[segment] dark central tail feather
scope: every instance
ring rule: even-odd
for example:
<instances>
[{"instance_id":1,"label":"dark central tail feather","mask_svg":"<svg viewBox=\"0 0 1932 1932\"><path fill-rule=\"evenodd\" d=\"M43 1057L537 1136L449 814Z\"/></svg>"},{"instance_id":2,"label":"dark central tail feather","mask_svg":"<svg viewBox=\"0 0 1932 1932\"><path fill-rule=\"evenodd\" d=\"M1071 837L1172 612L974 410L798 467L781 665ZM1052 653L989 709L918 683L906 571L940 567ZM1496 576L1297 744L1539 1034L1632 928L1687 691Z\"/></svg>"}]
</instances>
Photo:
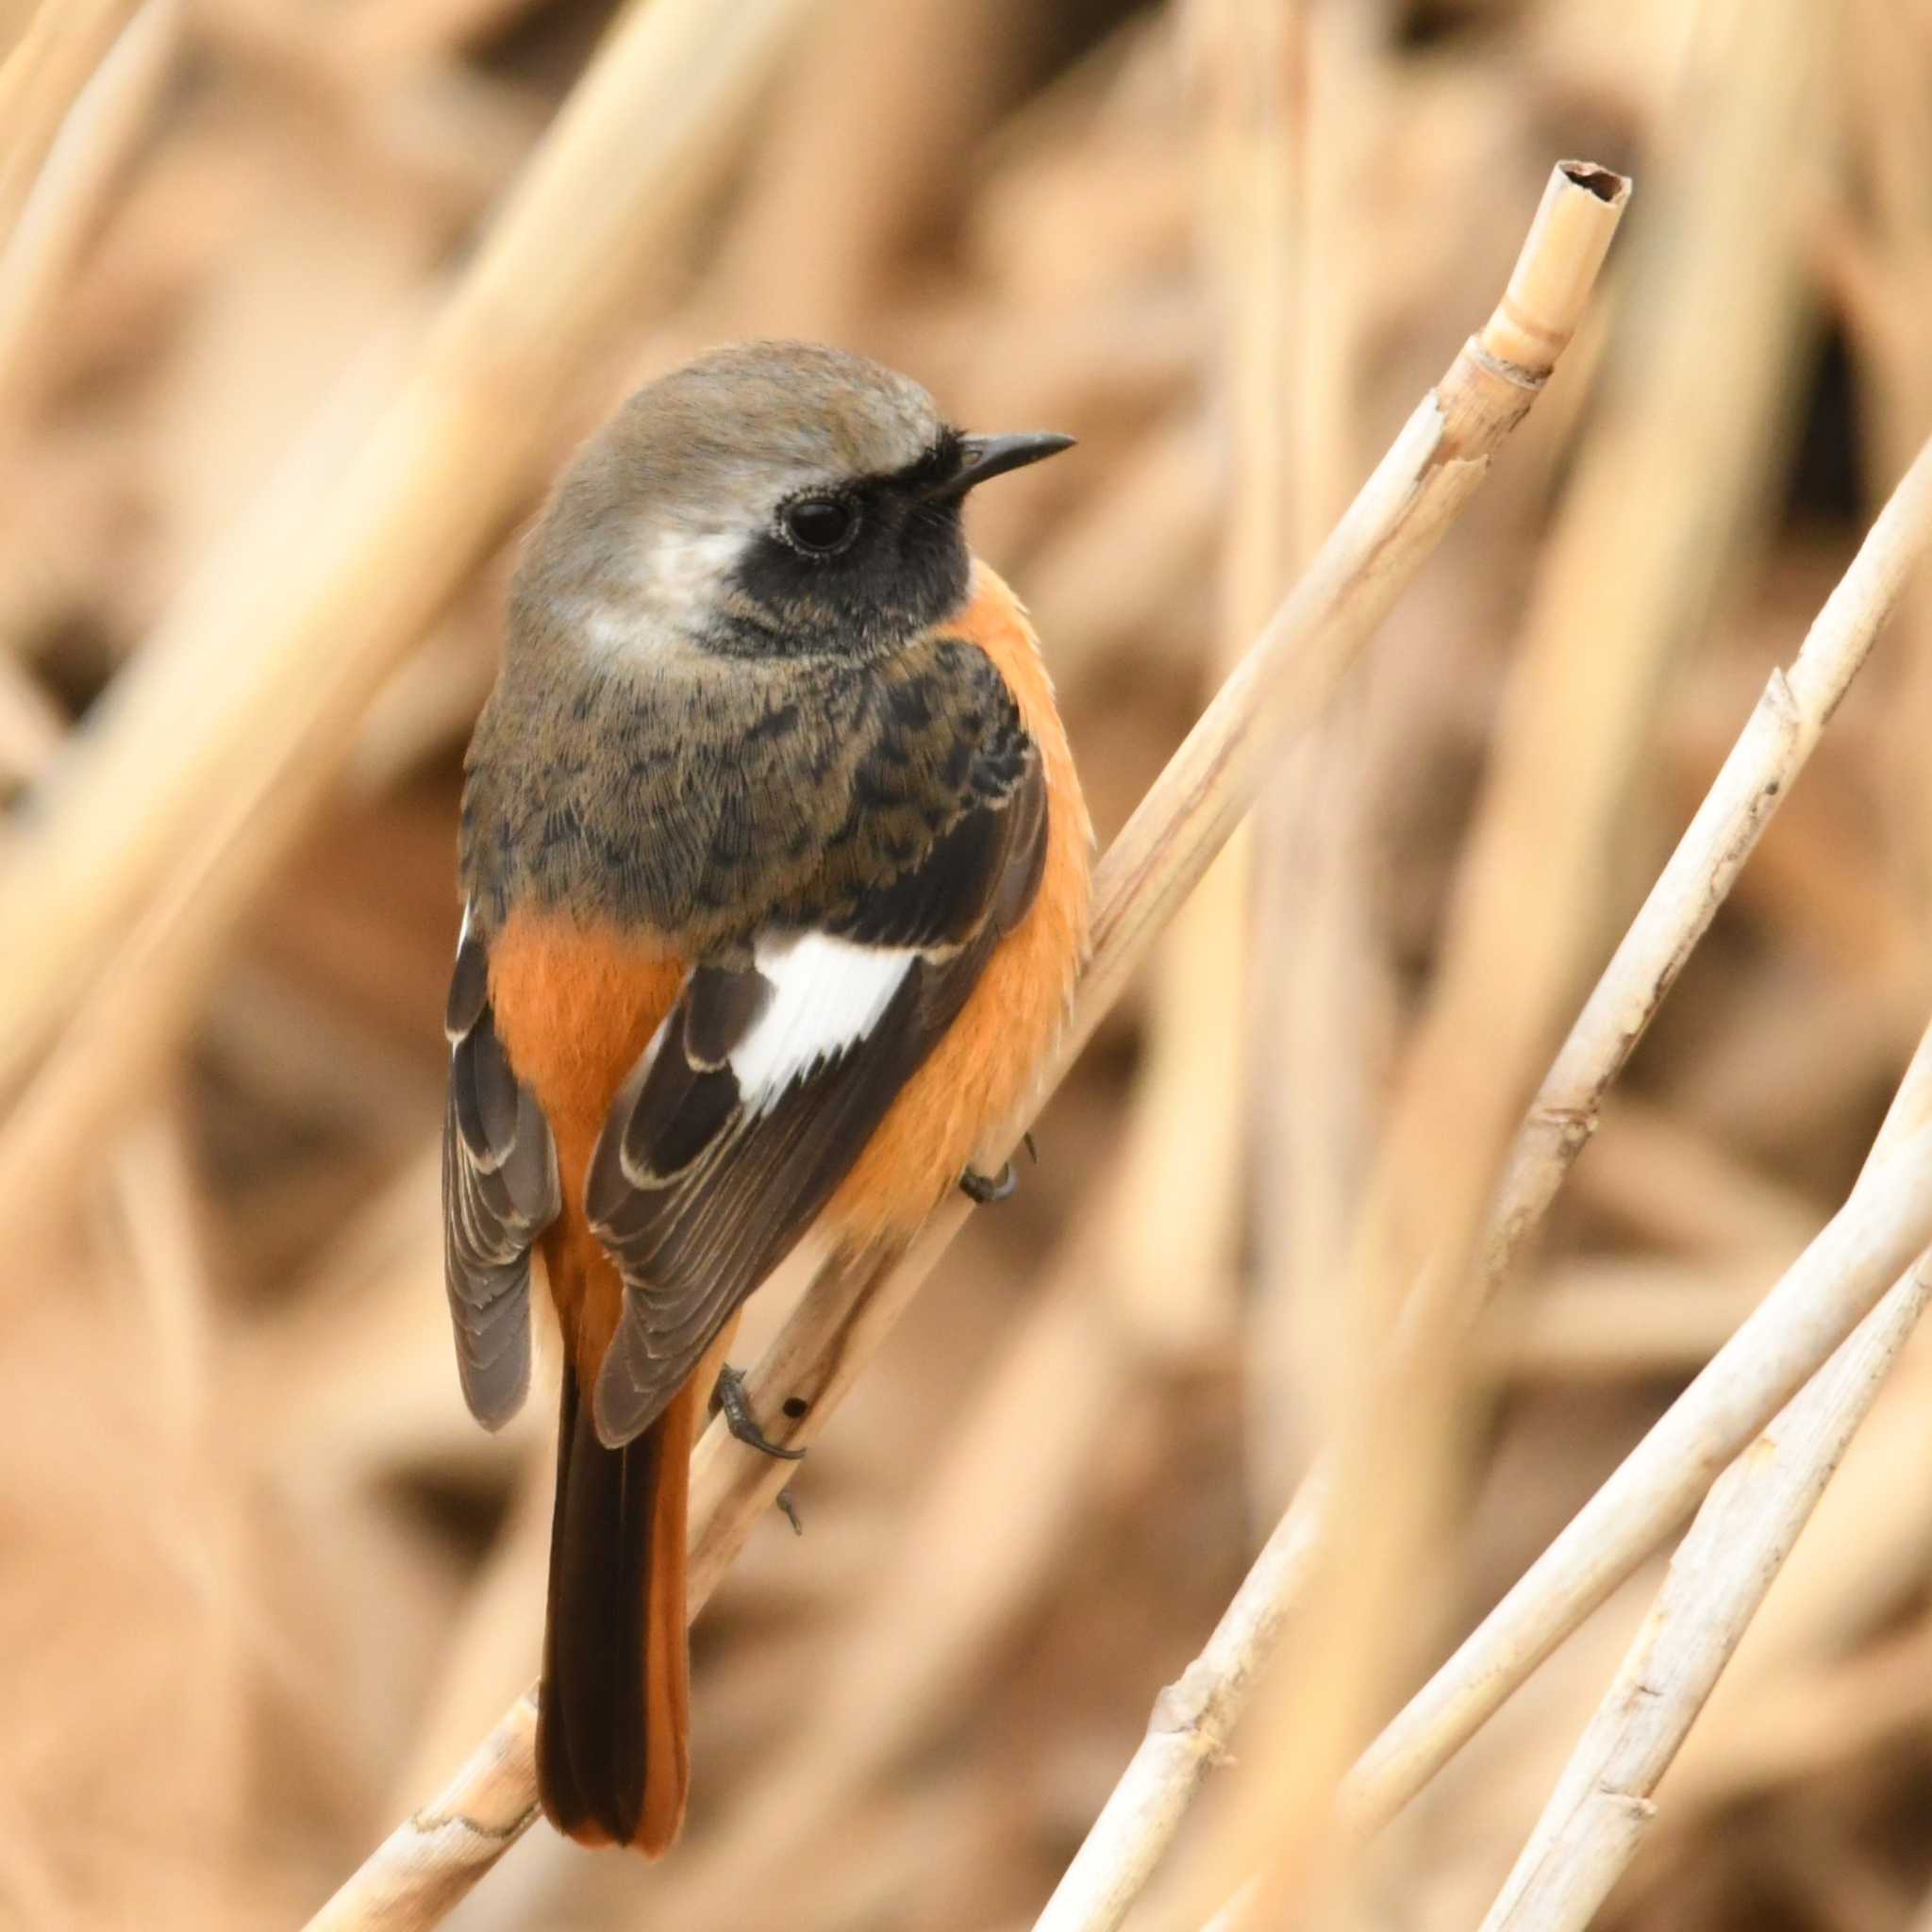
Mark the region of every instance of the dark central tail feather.
<instances>
[{"instance_id":1,"label":"dark central tail feather","mask_svg":"<svg viewBox=\"0 0 1932 1932\"><path fill-rule=\"evenodd\" d=\"M685 1564L689 1458L695 1418L694 1399L687 1389L639 1439L615 1451L599 1442L573 1362L563 1372L558 1474L537 1746L539 1789L545 1812L558 1828L581 1842L632 1844L651 1857L669 1850L682 1823L689 1775Z\"/></svg>"}]
</instances>

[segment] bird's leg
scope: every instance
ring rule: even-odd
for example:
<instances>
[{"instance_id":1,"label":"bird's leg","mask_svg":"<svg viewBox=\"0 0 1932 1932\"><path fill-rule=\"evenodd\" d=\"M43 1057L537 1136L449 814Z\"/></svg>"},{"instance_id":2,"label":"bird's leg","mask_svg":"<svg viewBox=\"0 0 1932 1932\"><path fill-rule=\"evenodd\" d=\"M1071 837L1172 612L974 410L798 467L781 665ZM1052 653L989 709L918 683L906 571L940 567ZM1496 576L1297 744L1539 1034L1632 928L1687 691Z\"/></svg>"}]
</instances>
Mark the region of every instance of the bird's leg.
<instances>
[{"instance_id":1,"label":"bird's leg","mask_svg":"<svg viewBox=\"0 0 1932 1932\"><path fill-rule=\"evenodd\" d=\"M807 1450L783 1447L771 1441L762 1431L752 1413L745 1392L743 1373L724 1363L719 1369L711 1399L714 1409L724 1415L728 1432L738 1441L769 1457L789 1461L804 1460ZM798 1529L795 1508L787 1508L787 1516Z\"/></svg>"}]
</instances>

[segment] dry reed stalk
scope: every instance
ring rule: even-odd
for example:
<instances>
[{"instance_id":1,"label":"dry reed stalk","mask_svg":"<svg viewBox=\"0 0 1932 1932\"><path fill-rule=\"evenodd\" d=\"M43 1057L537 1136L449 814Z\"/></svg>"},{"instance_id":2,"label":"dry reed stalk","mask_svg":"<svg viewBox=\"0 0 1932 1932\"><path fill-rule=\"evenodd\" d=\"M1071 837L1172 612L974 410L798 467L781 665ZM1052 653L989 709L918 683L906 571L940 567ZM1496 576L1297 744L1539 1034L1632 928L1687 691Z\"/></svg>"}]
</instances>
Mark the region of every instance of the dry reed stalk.
<instances>
[{"instance_id":1,"label":"dry reed stalk","mask_svg":"<svg viewBox=\"0 0 1932 1932\"><path fill-rule=\"evenodd\" d=\"M38 778L56 758L65 736L64 721L58 708L25 668L10 655L0 651L0 790L28 784Z\"/></svg>"},{"instance_id":2,"label":"dry reed stalk","mask_svg":"<svg viewBox=\"0 0 1932 1932\"><path fill-rule=\"evenodd\" d=\"M1333 1830L1331 1790L1367 1735L1383 1693L1424 1642L1405 1580L1429 1572L1453 1493L1465 1315L1484 1285L1472 1264L1523 1102L1596 934L1603 854L1617 824L1666 645L1704 614L1729 548L1724 540L1759 495L1767 440L1797 337L1799 251L1790 211L1814 66L1806 57L1816 16L1790 4L1775 15L1731 13L1702 71L1725 75L1726 103L1686 181L1685 213L1646 240L1687 258L1654 267L1631 331L1644 375L1640 402L1626 386L1607 397L1561 517L1529 632L1504 707L1503 746L1471 843L1427 1009L1401 1072L1339 1302L1355 1341L1344 1359L1341 1446L1332 1466L1335 1556L1315 1569L1295 1647L1240 1774L1222 1890L1261 1857L1269 1869L1246 1916L1256 1925L1312 1906L1348 1857L1347 1837ZM1680 480L1675 511L1631 489L1631 477L1671 472ZM1694 436L1700 460L1674 471L1665 454ZM1766 190L1782 221L1745 216ZM1704 337L1669 325L1707 314ZM1391 1354L1399 1307L1408 1344ZM1727 381L1712 384L1709 364L1721 353Z\"/></svg>"},{"instance_id":3,"label":"dry reed stalk","mask_svg":"<svg viewBox=\"0 0 1932 1932\"><path fill-rule=\"evenodd\" d=\"M1847 9L1850 159L1863 194L1843 193L1821 247L1871 405L1861 409L1861 430L1870 446L1866 472L1874 494L1904 468L1920 440L1932 431L1932 369L1924 353L1924 320L1932 300L1932 131L1914 108L1932 71L1923 23L1883 0L1856 0ZM1912 734L1904 723L1932 702L1932 589L1923 586L1909 594L1901 620L1909 642L1895 714L1902 727L1886 751L1894 821L1902 830L1921 928L1932 915L1932 825Z\"/></svg>"},{"instance_id":4,"label":"dry reed stalk","mask_svg":"<svg viewBox=\"0 0 1932 1932\"><path fill-rule=\"evenodd\" d=\"M1814 625L1790 672L1777 674L1585 1008L1586 1017L1557 1064L1566 1068L1566 1091L1602 1094L1651 1018L1761 831L1794 780L1932 536L1932 444L1927 447L1885 508ZM1288 1565L1266 1554L1245 1580L1203 1659L1209 1679L1192 1693L1202 1714L1178 1737L1158 1719L1040 1922L1041 1932L1064 1932L1116 1925L1174 1835L1208 1768L1218 1757L1309 1573L1306 1561ZM1589 1602L1558 1610L1561 1626L1536 1653L1515 1652L1509 1689L1674 1526L1697 1492L1695 1486L1644 1531L1648 1539L1594 1579ZM1268 1548L1305 1551L1321 1533L1328 1480L1310 1478L1296 1495ZM1357 1789L1391 1790L1388 1807L1406 1799L1455 1747L1441 1749L1421 1774L1407 1768L1396 1781L1379 1741L1354 1777ZM1454 1742L1458 1745L1507 1691L1497 1688L1492 1698L1468 1703ZM1744 1441L1773 1414L1788 1390L1746 1422ZM1402 1738L1406 1715L1383 1736ZM1657 1472L1662 1453L1647 1457L1646 1469Z\"/></svg>"},{"instance_id":5,"label":"dry reed stalk","mask_svg":"<svg viewBox=\"0 0 1932 1932\"><path fill-rule=\"evenodd\" d=\"M1634 1855L1657 1809L1652 1795L1740 1642L1932 1293L1932 1265L1923 1261L1893 1288L1817 1374L1715 1484L1674 1557L1665 1585L1595 1719L1585 1733L1483 1927L1483 1932L1582 1932Z\"/></svg>"},{"instance_id":6,"label":"dry reed stalk","mask_svg":"<svg viewBox=\"0 0 1932 1932\"><path fill-rule=\"evenodd\" d=\"M1210 1772L1227 1761L1232 1734L1303 1595L1317 1558L1331 1481L1326 1464L1318 1462L1297 1491L1297 1507L1284 1512L1203 1648L1184 1674L1158 1693L1144 1739L1035 1924L1035 1932L1094 1932L1120 1925L1146 1886Z\"/></svg>"},{"instance_id":7,"label":"dry reed stalk","mask_svg":"<svg viewBox=\"0 0 1932 1932\"><path fill-rule=\"evenodd\" d=\"M1105 1279L1128 1329L1174 1361L1198 1358L1233 1324L1235 1247L1245 1182L1252 826L1239 826L1159 941L1149 989L1142 1059L1122 1139L1121 1165L1130 1179L1116 1196L1122 1212L1106 1234ZM1224 390L1220 427L1227 447L1219 622L1207 656L1215 682L1234 664L1292 577L1287 547L1288 258L1291 54L1285 9L1237 0L1195 0L1179 14L1183 64L1192 72L1197 98L1198 242L1222 310Z\"/></svg>"},{"instance_id":8,"label":"dry reed stalk","mask_svg":"<svg viewBox=\"0 0 1932 1932\"><path fill-rule=\"evenodd\" d=\"M1922 1635L1924 1579L1932 1569L1932 1529L1921 1503L1932 1481L1932 1446L1923 1424L1932 1381L1932 1352L1922 1334L1906 1349L1770 1596L1674 1769L1662 1837L1682 1844L1688 1828L1708 1817L1711 1807L1750 1788L1758 1769L1752 1748L1760 1716L1769 1718L1782 1695L1817 1694L1814 1686L1847 1681L1898 1634ZM1841 1722L1812 1730L1805 1740L1809 1763L1825 1762L1862 1724L1847 1702ZM1911 1708L1923 1712L1926 1698L1917 1695Z\"/></svg>"},{"instance_id":9,"label":"dry reed stalk","mask_svg":"<svg viewBox=\"0 0 1932 1932\"><path fill-rule=\"evenodd\" d=\"M1799 253L1792 225L1742 212L1766 187L1794 174L1807 62L1790 58L1807 23L1790 4L1771 23L1732 10L1702 67L1725 75L1724 108L1691 157L1658 163L1683 181L1629 265L1640 304L1627 328L1641 383L1610 377L1556 531L1504 708L1500 747L1463 865L1426 1012L1405 1060L1362 1207L1339 1318L1354 1326L1357 1401L1341 1404L1346 1435L1331 1506L1338 1555L1315 1573L1294 1654L1236 1785L1252 1795L1223 1838L1240 1840L1212 1893L1265 1857L1273 1872L1249 1910L1256 1924L1308 1897L1317 1874L1346 1855L1329 1823L1329 1793L1373 1722L1374 1702L1417 1642L1402 1580L1429 1569L1423 1549L1449 1510L1462 1311L1482 1291L1465 1259L1480 1240L1511 1131L1597 931L1602 856L1617 820L1665 648L1702 616L1726 549L1721 540L1760 471L1767 397L1790 352ZM1411 1345L1384 1363L1398 1299L1416 1282L1432 1291L1406 1313ZM1682 501L1674 514L1630 482L1634 475L1674 476ZM1702 548L1687 559L1678 533L1695 529ZM1700 459L1671 463L1690 433ZM1709 378L1721 355L1727 381Z\"/></svg>"},{"instance_id":10,"label":"dry reed stalk","mask_svg":"<svg viewBox=\"0 0 1932 1932\"><path fill-rule=\"evenodd\" d=\"M450 231L461 231L499 193L526 157L537 132L525 102L459 62L428 72L369 56L338 15L291 7L263 8L258 0L196 0L196 28L202 47L304 119L314 148L368 183L365 191Z\"/></svg>"},{"instance_id":11,"label":"dry reed stalk","mask_svg":"<svg viewBox=\"0 0 1932 1932\"><path fill-rule=\"evenodd\" d=\"M180 29L180 0L146 0L112 43L65 115L9 230L0 230L0 430L35 386L37 347L130 152L146 132L152 110L174 63Z\"/></svg>"},{"instance_id":12,"label":"dry reed stalk","mask_svg":"<svg viewBox=\"0 0 1932 1932\"><path fill-rule=\"evenodd\" d=\"M1694 1733L1672 1780L1673 1811L1659 1818L1661 1824L1682 1810L1703 1815L1718 1805L1759 1796L1782 1786L1840 1772L1925 1724L1932 1693L1932 1627L1923 1615L1824 1668L1789 1674L1753 1688L1749 1718L1727 1720L1713 1750L1711 1723ZM1729 1702L1729 1682L1719 1692Z\"/></svg>"},{"instance_id":13,"label":"dry reed stalk","mask_svg":"<svg viewBox=\"0 0 1932 1932\"><path fill-rule=\"evenodd\" d=\"M1244 1699L1249 1680L1246 1668L1223 1668L1246 1642L1254 1658L1265 1649L1270 1633L1261 1605L1272 1588L1293 1588L1306 1573L1304 1524L1293 1524L1271 1541L1263 1574L1217 1635L1215 1650L1176 1724L1160 1709L1141 1752L1039 1923L1060 1932L1072 1926L1115 1925L1157 1863L1195 1789L1223 1748L1225 1720ZM1600 199L1555 189L1539 217L1503 305L1472 350L1534 366L1544 378L1574 329L1627 193L1627 183L1599 175ZM1578 225L1547 255L1552 239L1544 221Z\"/></svg>"},{"instance_id":14,"label":"dry reed stalk","mask_svg":"<svg viewBox=\"0 0 1932 1932\"><path fill-rule=\"evenodd\" d=\"M1330 1529L1309 1579L1293 1652L1274 1675L1237 1776L1217 1853L1224 1869L1185 1892L1184 1920L1264 1866L1243 1924L1271 1926L1289 1911L1320 1914L1353 1854L1348 1835L1334 1830L1333 1791L1429 1637L1407 1584L1438 1564L1461 1462L1467 1311L1482 1292L1476 1253L1511 1137L1602 923L1602 875L1668 648L1702 624L1744 510L1754 505L1797 335L1800 247L1790 213L1815 72L1816 12L1800 0L1707 16L1695 83L1724 76L1720 104L1677 156L1659 157L1670 220L1640 239L1635 313L1625 317L1624 371L1613 373L1560 516L1502 709L1498 748L1459 874L1424 1013L1406 1054L1357 1215L1338 1302L1341 1328ZM1409 1344L1391 1352L1399 1317Z\"/></svg>"},{"instance_id":15,"label":"dry reed stalk","mask_svg":"<svg viewBox=\"0 0 1932 1932\"><path fill-rule=\"evenodd\" d=\"M163 1104L149 1109L135 1123L110 1166L112 1187L130 1261L129 1274L138 1288L150 1328L150 1350L159 1407L172 1438L168 1448L180 1455L195 1444L207 1414L214 1301L187 1135L178 1107Z\"/></svg>"},{"instance_id":16,"label":"dry reed stalk","mask_svg":"<svg viewBox=\"0 0 1932 1932\"><path fill-rule=\"evenodd\" d=\"M1932 1239L1932 1033L1927 1033L1871 1159L1841 1208L1700 1374L1497 1606L1364 1754L1343 1789L1344 1807L1357 1821L1378 1821L1407 1801L1586 1615L1683 1521L1718 1471L1739 1455L1842 1343Z\"/></svg>"},{"instance_id":17,"label":"dry reed stalk","mask_svg":"<svg viewBox=\"0 0 1932 1932\"><path fill-rule=\"evenodd\" d=\"M1755 1306L1765 1279L1774 1278L1785 1257L1766 1264L1728 1260L1721 1266L1662 1262L1647 1257L1584 1260L1561 1265L1538 1281L1536 1292L1485 1324L1479 1336L1485 1360L1499 1375L1532 1382L1618 1382L1633 1376L1690 1376L1709 1359Z\"/></svg>"},{"instance_id":18,"label":"dry reed stalk","mask_svg":"<svg viewBox=\"0 0 1932 1932\"><path fill-rule=\"evenodd\" d=\"M19 1084L91 994L141 1004L145 974L125 958L123 937L174 879L200 877L158 936L160 945L192 952L226 931L345 756L356 725L384 675L428 623L524 488L576 372L717 181L778 48L808 0L753 0L723 16L704 0L665 0L629 14L566 105L367 445L326 501L283 502L273 530L253 520L119 680L110 708L51 784L42 819L0 878L0 925L31 919L42 941L0 959L0 1091ZM272 800L275 837L259 831ZM86 1055L84 1027L66 1050Z\"/></svg>"},{"instance_id":19,"label":"dry reed stalk","mask_svg":"<svg viewBox=\"0 0 1932 1932\"><path fill-rule=\"evenodd\" d=\"M1671 652L1704 630L1738 530L1757 505L1798 337L1802 235L1794 217L1821 26L1808 0L1778 0L1773 7L1707 10L1682 96L1715 99L1712 117L1674 122L1676 144L1657 158L1664 184L1657 225L1634 238L1627 295L1599 410L1552 535L1498 719L1498 747L1462 860L1429 1004L1404 1062L1371 1195L1392 1214L1418 1174L1490 1167L1513 1132L1603 929L1602 882Z\"/></svg>"},{"instance_id":20,"label":"dry reed stalk","mask_svg":"<svg viewBox=\"0 0 1932 1932\"><path fill-rule=\"evenodd\" d=\"M1324 1428L1329 1352L1317 1341L1333 1307L1326 1291L1344 1263L1349 1215L1370 1142L1370 1085L1386 984L1369 925L1369 867L1361 847L1367 804L1364 744L1374 682L1365 676L1288 753L1257 814L1252 920L1254 960L1244 1017L1254 1174L1270 1177L1252 1202L1255 1281L1251 1344L1243 1353L1248 1393L1250 1486L1258 1521L1277 1514ZM1279 530L1231 528L1225 606L1241 610L1271 567L1285 574L1314 552L1356 470L1353 434L1372 275L1356 237L1355 208L1368 154L1386 131L1389 88L1373 15L1341 0L1301 0L1291 10L1293 80L1286 111L1291 156L1281 172L1294 205L1276 245L1286 253L1279 340L1270 343L1258 302L1244 303L1235 350L1235 405L1250 423L1256 389L1275 362L1287 419L1282 427L1284 508Z\"/></svg>"},{"instance_id":21,"label":"dry reed stalk","mask_svg":"<svg viewBox=\"0 0 1932 1932\"><path fill-rule=\"evenodd\" d=\"M1711 1132L1690 1124L1663 1106L1639 1099L1626 1090L1616 1098L1613 1131L1591 1142L1591 1159L1574 1171L1577 1198L1622 1227L1633 1229L1648 1246L1715 1257L1749 1254L1776 1256L1779 1268L1805 1244L1817 1224L1816 1205L1799 1190L1775 1177ZM1641 983L1637 968L1614 968L1629 986ZM1683 1185L1684 1200L1658 1200L1674 1182ZM1512 1297L1505 1305L1513 1313L1521 1308L1524 1297ZM1779 1270L1758 1271L1759 1281Z\"/></svg>"},{"instance_id":22,"label":"dry reed stalk","mask_svg":"<svg viewBox=\"0 0 1932 1932\"><path fill-rule=\"evenodd\" d=\"M1512 1147L1482 1262L1490 1290L1501 1286L1561 1186L1563 1177L1595 1129L1603 1099L1665 998L1867 658L1932 535L1932 442L1918 455L1812 626L1789 671L1774 670L1746 726L1567 1037Z\"/></svg>"},{"instance_id":23,"label":"dry reed stalk","mask_svg":"<svg viewBox=\"0 0 1932 1932\"><path fill-rule=\"evenodd\" d=\"M1015 1143L1034 1107L1062 1077L1166 924L1250 805L1280 739L1318 712L1360 644L1486 475L1495 452L1533 404L1587 300L1629 191L1623 178L1588 163L1565 162L1554 174L1503 303L1415 411L1305 575L1152 787L1098 870L1091 953L1063 1037L1024 1114L989 1137L982 1156L995 1167ZM482 1875L534 1816L533 1704L527 1692L425 1810L402 1824L311 1923L311 1932L430 1925ZM808 1443L967 1216L962 1201L944 1204L905 1254L851 1274L825 1269L747 1379L753 1408L775 1441ZM784 1480L782 1469L710 1428L694 1456L690 1604L697 1611ZM780 1406L803 1401L806 1413L794 1422Z\"/></svg>"},{"instance_id":24,"label":"dry reed stalk","mask_svg":"<svg viewBox=\"0 0 1932 1932\"><path fill-rule=\"evenodd\" d=\"M140 4L140 0L43 0L0 68L0 245L9 238L69 109Z\"/></svg>"},{"instance_id":25,"label":"dry reed stalk","mask_svg":"<svg viewBox=\"0 0 1932 1932\"><path fill-rule=\"evenodd\" d=\"M974 150L994 120L1017 53L1037 27L1038 12L1024 0L983 0L968 10L946 0L845 0L798 49L796 68L754 165L746 204L733 219L728 245L704 298L733 317L737 330L850 340L874 328L880 293L905 273L908 249L921 236L945 230L963 186L959 157Z\"/></svg>"},{"instance_id":26,"label":"dry reed stalk","mask_svg":"<svg viewBox=\"0 0 1932 1932\"><path fill-rule=\"evenodd\" d=\"M1657 1810L1652 1796L1777 1576L1932 1293L1932 1257L1923 1256L1749 1447L1715 1482L1677 1551L1658 1596L1484 1924L1484 1932L1581 1932L1629 1862ZM1927 1031L1868 1157L1867 1173L1880 1166L1932 1118L1932 1030Z\"/></svg>"}]
</instances>

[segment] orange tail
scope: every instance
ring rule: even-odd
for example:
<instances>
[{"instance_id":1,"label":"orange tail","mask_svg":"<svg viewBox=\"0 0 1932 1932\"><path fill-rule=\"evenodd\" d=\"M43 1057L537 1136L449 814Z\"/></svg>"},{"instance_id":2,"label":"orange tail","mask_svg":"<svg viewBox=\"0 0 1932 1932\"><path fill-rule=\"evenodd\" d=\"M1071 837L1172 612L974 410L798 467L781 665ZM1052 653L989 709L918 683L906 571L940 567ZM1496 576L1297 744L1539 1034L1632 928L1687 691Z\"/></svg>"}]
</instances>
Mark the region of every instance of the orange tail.
<instances>
[{"instance_id":1,"label":"orange tail","mask_svg":"<svg viewBox=\"0 0 1932 1932\"><path fill-rule=\"evenodd\" d=\"M689 1470L702 1375L694 1376L656 1424L622 1450L599 1442L574 1365L566 1361L563 1374L558 1467L536 1756L541 1807L556 1827L580 1842L630 1844L653 1858L671 1848L683 1822L689 1779L686 1549Z\"/></svg>"}]
</instances>

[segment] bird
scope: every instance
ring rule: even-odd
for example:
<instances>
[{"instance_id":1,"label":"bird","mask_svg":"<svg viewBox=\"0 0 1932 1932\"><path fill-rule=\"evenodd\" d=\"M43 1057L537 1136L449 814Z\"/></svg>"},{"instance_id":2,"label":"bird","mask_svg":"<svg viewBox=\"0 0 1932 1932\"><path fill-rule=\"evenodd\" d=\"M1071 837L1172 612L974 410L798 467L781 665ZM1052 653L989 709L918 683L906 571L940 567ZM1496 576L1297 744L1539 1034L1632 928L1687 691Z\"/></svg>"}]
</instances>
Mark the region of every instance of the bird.
<instances>
[{"instance_id":1,"label":"bird","mask_svg":"<svg viewBox=\"0 0 1932 1932\"><path fill-rule=\"evenodd\" d=\"M1025 1103L1062 1026L1087 943L1092 829L1036 633L1011 590L967 547L961 508L980 483L1070 447L1066 435L964 433L911 378L830 345L759 341L717 348L641 387L576 454L526 540L510 585L500 668L466 756L458 866L464 908L444 1018L450 1051L442 1161L445 1274L461 1391L475 1418L495 1430L523 1406L532 1375L531 1258L540 1253L560 1335L561 1407L535 1757L543 1811L571 1839L662 1856L680 1834L691 1779L685 1577L689 1454L718 1391L735 1435L770 1450L724 1359L742 1303L802 1240L854 1259L908 1238L955 1188L996 1199L1011 1182L972 1169L980 1141Z\"/></svg>"}]
</instances>

